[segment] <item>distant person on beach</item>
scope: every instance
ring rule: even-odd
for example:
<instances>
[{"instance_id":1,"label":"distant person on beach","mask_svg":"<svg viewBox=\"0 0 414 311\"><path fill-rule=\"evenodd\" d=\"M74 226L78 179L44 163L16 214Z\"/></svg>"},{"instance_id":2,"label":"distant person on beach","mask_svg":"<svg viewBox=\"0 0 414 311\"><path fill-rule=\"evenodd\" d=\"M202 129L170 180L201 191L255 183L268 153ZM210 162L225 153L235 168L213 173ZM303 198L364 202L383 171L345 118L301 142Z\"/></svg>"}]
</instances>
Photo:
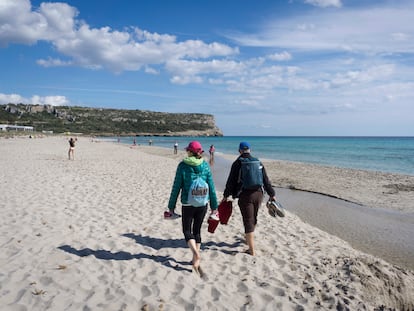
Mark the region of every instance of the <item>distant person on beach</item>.
<instances>
[{"instance_id":1,"label":"distant person on beach","mask_svg":"<svg viewBox=\"0 0 414 311\"><path fill-rule=\"evenodd\" d=\"M72 156L73 161L74 159L74 153L75 147L75 143L77 139L73 139L72 136L69 140L69 148L68 155L70 161Z\"/></svg>"},{"instance_id":2,"label":"distant person on beach","mask_svg":"<svg viewBox=\"0 0 414 311\"><path fill-rule=\"evenodd\" d=\"M239 145L239 156L233 163L228 177L223 195L224 196L223 201L227 201L230 195L234 198L238 198L238 203L242 216L245 234L246 242L248 246L247 253L253 256L255 255L254 239L254 232L257 220L258 211L263 199L264 192L267 193L271 201L276 201L275 192L270 182L263 164L258 159L253 157L250 152L250 144L247 142L241 142ZM242 166L249 167L249 171L256 171L255 178L243 179L243 171ZM257 164L257 170L252 166Z\"/></svg>"},{"instance_id":3,"label":"distant person on beach","mask_svg":"<svg viewBox=\"0 0 414 311\"><path fill-rule=\"evenodd\" d=\"M214 161L214 157L215 149L214 145L210 145L209 151L210 157L210 163L213 163Z\"/></svg>"},{"instance_id":4,"label":"distant person on beach","mask_svg":"<svg viewBox=\"0 0 414 311\"><path fill-rule=\"evenodd\" d=\"M149 146L151 146L153 142L151 139L150 139L148 143L149 143Z\"/></svg>"},{"instance_id":5,"label":"distant person on beach","mask_svg":"<svg viewBox=\"0 0 414 311\"><path fill-rule=\"evenodd\" d=\"M178 142L176 141L174 145L174 154L177 154L178 152Z\"/></svg>"},{"instance_id":6,"label":"distant person on beach","mask_svg":"<svg viewBox=\"0 0 414 311\"><path fill-rule=\"evenodd\" d=\"M178 196L181 190L182 218L182 229L185 240L192 253L192 262L193 270L202 277L203 273L200 267L200 263L201 257L200 253L201 241L201 227L208 209L208 203L210 203L211 213L216 214L218 205L214 182L210 168L208 163L204 160L202 155L203 151L202 145L197 141L193 141L186 147L187 155L178 165L169 200L168 207L169 211L164 214L165 218L170 218L172 219L180 217L175 211Z\"/></svg>"}]
</instances>

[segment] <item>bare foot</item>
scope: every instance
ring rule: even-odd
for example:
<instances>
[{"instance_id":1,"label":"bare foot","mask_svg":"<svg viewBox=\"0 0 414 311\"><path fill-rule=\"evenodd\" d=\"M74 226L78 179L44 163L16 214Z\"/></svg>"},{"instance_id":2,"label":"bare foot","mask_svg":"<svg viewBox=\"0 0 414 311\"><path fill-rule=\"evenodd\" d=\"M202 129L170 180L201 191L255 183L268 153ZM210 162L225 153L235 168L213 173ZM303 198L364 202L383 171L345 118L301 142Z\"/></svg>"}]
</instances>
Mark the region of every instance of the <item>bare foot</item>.
<instances>
[{"instance_id":1,"label":"bare foot","mask_svg":"<svg viewBox=\"0 0 414 311\"><path fill-rule=\"evenodd\" d=\"M244 253L248 254L252 256L255 256L255 252L249 249L244 252Z\"/></svg>"},{"instance_id":2,"label":"bare foot","mask_svg":"<svg viewBox=\"0 0 414 311\"><path fill-rule=\"evenodd\" d=\"M199 276L200 276L199 271L199 267L195 267L193 264L192 268L194 273L195 273Z\"/></svg>"},{"instance_id":3,"label":"bare foot","mask_svg":"<svg viewBox=\"0 0 414 311\"><path fill-rule=\"evenodd\" d=\"M205 275L204 271L202 270L201 266L195 267L194 265L193 267L193 271L201 278L203 278Z\"/></svg>"},{"instance_id":4,"label":"bare foot","mask_svg":"<svg viewBox=\"0 0 414 311\"><path fill-rule=\"evenodd\" d=\"M198 273L201 278L203 278L205 274L204 273L204 272L201 267L200 265L198 268Z\"/></svg>"},{"instance_id":5,"label":"bare foot","mask_svg":"<svg viewBox=\"0 0 414 311\"><path fill-rule=\"evenodd\" d=\"M200 256L199 252L193 252L193 254L192 265L197 268L199 267L200 263L201 256Z\"/></svg>"}]
</instances>

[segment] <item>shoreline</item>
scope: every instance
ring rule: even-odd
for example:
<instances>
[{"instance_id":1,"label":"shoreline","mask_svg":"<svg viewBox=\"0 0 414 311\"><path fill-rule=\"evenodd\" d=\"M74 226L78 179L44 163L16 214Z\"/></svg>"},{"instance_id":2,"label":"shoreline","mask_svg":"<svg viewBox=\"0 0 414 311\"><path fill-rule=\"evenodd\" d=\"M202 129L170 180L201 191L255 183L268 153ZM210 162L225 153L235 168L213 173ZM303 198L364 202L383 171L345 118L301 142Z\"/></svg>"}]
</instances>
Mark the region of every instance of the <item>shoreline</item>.
<instances>
[{"instance_id":1,"label":"shoreline","mask_svg":"<svg viewBox=\"0 0 414 311\"><path fill-rule=\"evenodd\" d=\"M298 163L302 163L333 167L348 168L360 170L367 170L373 172L393 173L414 176L414 171L412 166L412 162L409 161L407 152L414 146L414 137L316 137L312 136L306 137L283 137L275 136L263 137L251 136L254 147L252 151L255 155L262 159L277 160ZM189 141L194 139L199 140L202 144L207 146L213 143L216 147L217 155L223 154L225 155L237 153L237 148L231 147L236 145L242 140L247 139L247 137L230 136L224 136L220 138L208 137L192 137L153 138L153 145L171 149L176 140L182 148ZM354 143L357 145L363 144L360 157L356 156L359 152L348 154L349 145ZM136 141L144 145L148 145L148 139L143 138ZM321 150L312 150L316 145L320 145ZM296 139L298 146L291 150L292 144L294 147ZM129 143L127 138L120 141L124 143ZM392 148L396 148L396 153L391 153ZM301 148L306 156L301 156ZM407 139L407 143L404 148L405 139ZM332 152L328 149L330 145L332 149ZM373 152L373 150L378 150L378 152ZM338 155L333 158L334 154ZM306 149L310 146L310 150Z\"/></svg>"},{"instance_id":2,"label":"shoreline","mask_svg":"<svg viewBox=\"0 0 414 311\"><path fill-rule=\"evenodd\" d=\"M236 208L228 225L220 225L214 234L208 234L206 222L202 229L202 266L207 273L204 279L191 272L191 255L183 239L180 220L164 220L162 216L167 204L177 164L183 157L183 152L173 156L172 150L161 150L156 147L122 146L112 143L92 142L90 138L78 137L74 161L67 158L68 137L46 137L33 139L0 140L0 160L4 167L3 177L0 181L1 202L0 235L2 273L0 277L0 310L137 310L218 309L239 310L247 307L255 310L274 309L289 310L383 308L406 310L414 309L414 272L352 248L349 243L308 224L288 210L285 218L272 218L261 208L257 229L257 256L253 257L245 254L241 218ZM218 189L219 198L223 193Z\"/></svg>"},{"instance_id":3,"label":"shoreline","mask_svg":"<svg viewBox=\"0 0 414 311\"><path fill-rule=\"evenodd\" d=\"M387 210L396 210L414 217L414 176L402 174L328 166L312 164L301 162L292 162L280 160L266 159L260 159L264 164L269 177L274 187L309 192L334 198L371 208L379 208ZM150 154L157 154L175 159L180 159L180 156L172 155L172 149L163 147L139 145L137 147L141 150ZM237 154L232 155L219 153L221 154L216 155L216 160L222 158L230 164L237 158ZM179 151L177 155L185 155L184 151ZM208 154L204 156L208 161Z\"/></svg>"},{"instance_id":4,"label":"shoreline","mask_svg":"<svg viewBox=\"0 0 414 311\"><path fill-rule=\"evenodd\" d=\"M381 187L390 179L396 183L401 179L405 180L408 176L395 174L337 168L265 159L263 163L280 200L287 210L294 213L309 224L336 236L348 242L355 248L414 271L414 224L414 213L410 208L410 197L404 196L398 193L393 193L394 200L392 204L377 206L368 206L374 196L380 202L390 195L389 193L381 193ZM223 192L232 161L236 160L236 156L217 154L212 168L217 190ZM150 154L159 154L163 156L177 158L177 154L173 156L171 150L161 147L140 146L141 150ZM338 180L331 189L327 181L327 174L332 174ZM289 185L277 183L278 179L273 178L279 174L283 176L281 180L290 180ZM297 171L303 171L308 175L304 182L300 183L301 176ZM369 184L370 188L355 189L364 183ZM300 184L306 189L298 189L291 184ZM306 185L310 175L315 179ZM355 202L349 199L350 193L354 195ZM341 188L341 182L346 185L346 191ZM373 189L377 190L375 194L367 193ZM205 155L206 161L209 155ZM359 179L355 180L355 174ZM186 154L182 152L182 157Z\"/></svg>"}]
</instances>

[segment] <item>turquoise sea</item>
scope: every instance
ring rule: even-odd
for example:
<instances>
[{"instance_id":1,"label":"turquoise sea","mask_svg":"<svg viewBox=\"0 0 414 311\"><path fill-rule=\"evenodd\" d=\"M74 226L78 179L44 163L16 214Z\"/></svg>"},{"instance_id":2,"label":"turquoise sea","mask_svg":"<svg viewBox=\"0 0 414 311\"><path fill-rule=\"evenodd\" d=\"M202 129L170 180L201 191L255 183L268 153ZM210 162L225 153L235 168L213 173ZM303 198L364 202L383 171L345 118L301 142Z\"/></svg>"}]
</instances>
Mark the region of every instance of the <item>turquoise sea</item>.
<instances>
[{"instance_id":1,"label":"turquoise sea","mask_svg":"<svg viewBox=\"0 0 414 311\"><path fill-rule=\"evenodd\" d=\"M120 137L120 143L131 144L135 138L137 144L146 145L152 140L153 145L173 149L173 145L177 141L181 150L192 140L199 140L207 153L211 143L215 146L217 155L221 154L238 154L238 145L240 141L247 141L251 144L252 154L260 158L283 160L341 167L414 175L414 137L325 137L257 136L241 137L235 136L213 137L168 137L154 136L150 137ZM116 141L117 137L110 138Z\"/></svg>"}]
</instances>

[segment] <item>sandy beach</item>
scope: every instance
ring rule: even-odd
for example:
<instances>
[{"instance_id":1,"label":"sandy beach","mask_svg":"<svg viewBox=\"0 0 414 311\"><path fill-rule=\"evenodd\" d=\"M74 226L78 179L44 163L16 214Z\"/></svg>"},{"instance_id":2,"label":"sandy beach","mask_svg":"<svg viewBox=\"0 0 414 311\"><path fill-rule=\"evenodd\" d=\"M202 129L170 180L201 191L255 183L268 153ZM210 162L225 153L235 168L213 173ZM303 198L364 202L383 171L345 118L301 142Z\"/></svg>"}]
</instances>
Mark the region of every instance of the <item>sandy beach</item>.
<instances>
[{"instance_id":1,"label":"sandy beach","mask_svg":"<svg viewBox=\"0 0 414 311\"><path fill-rule=\"evenodd\" d=\"M176 167L184 154L173 155L171 150L146 146L133 147L109 142L94 142L89 137L78 137L74 160L68 160L68 137L48 137L44 138L0 138L0 161L1 165L0 196L0 246L0 310L330 310L414 310L414 272L352 248L349 243L308 224L288 210L285 218L272 218L262 207L256 232L257 256L244 255L243 227L237 205L228 225L220 225L214 234L207 233L207 223L203 225L202 266L206 274L202 279L191 271L191 256L183 238L180 220L164 220L162 215L167 205ZM330 168L276 161L265 161L273 185L323 193L367 206L386 208L411 215L414 211L414 176L409 176Z\"/></svg>"}]
</instances>

